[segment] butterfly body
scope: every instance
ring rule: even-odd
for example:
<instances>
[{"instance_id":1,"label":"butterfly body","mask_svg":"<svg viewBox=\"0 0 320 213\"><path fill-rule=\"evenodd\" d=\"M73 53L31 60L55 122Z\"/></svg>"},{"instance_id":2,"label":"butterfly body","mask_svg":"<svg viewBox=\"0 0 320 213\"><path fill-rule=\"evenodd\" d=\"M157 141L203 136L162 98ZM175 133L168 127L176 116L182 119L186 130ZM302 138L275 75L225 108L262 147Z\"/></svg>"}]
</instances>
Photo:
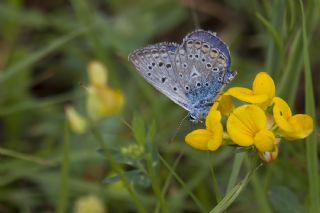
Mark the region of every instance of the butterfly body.
<instances>
[{"instance_id":1,"label":"butterfly body","mask_svg":"<svg viewBox=\"0 0 320 213\"><path fill-rule=\"evenodd\" d=\"M129 59L144 78L157 89L183 108L189 111L190 119L197 121L205 118L210 108L226 84L232 80L237 73L230 70L231 61L228 46L219 39L216 34L208 31L201 30L197 30L185 36L181 45L174 43L166 43L166 42L148 46L144 48L136 50L129 55Z\"/></svg>"}]
</instances>

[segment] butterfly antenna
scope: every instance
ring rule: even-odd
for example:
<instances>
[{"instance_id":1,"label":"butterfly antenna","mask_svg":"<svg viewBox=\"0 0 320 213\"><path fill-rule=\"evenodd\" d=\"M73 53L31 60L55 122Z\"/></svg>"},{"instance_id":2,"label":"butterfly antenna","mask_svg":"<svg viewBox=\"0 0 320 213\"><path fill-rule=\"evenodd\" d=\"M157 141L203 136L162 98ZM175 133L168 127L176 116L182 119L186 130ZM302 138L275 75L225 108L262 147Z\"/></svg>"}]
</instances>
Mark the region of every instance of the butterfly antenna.
<instances>
[{"instance_id":1,"label":"butterfly antenna","mask_svg":"<svg viewBox=\"0 0 320 213\"><path fill-rule=\"evenodd\" d=\"M175 131L172 137L171 138L170 143L172 143L175 138L177 134L181 128L183 121L190 115L188 114L179 122L178 126Z\"/></svg>"},{"instance_id":2,"label":"butterfly antenna","mask_svg":"<svg viewBox=\"0 0 320 213\"><path fill-rule=\"evenodd\" d=\"M191 9L192 17L194 24L196 29L200 29L200 24L199 20L198 15L195 9L196 7L195 0L189 0Z\"/></svg>"}]
</instances>

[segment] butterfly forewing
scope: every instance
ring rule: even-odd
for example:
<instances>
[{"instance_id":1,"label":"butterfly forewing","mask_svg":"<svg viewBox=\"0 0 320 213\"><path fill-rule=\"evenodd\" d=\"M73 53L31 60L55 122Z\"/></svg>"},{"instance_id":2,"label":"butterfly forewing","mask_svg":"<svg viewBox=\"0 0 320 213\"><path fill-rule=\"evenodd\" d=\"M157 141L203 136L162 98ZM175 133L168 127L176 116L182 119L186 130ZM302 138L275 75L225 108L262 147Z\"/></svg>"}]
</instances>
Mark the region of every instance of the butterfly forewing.
<instances>
[{"instance_id":1,"label":"butterfly forewing","mask_svg":"<svg viewBox=\"0 0 320 213\"><path fill-rule=\"evenodd\" d=\"M177 80L176 66L174 62L174 58L179 44L171 43L158 43L160 44L151 45L141 49L135 51L129 55L129 60L134 64L136 68L143 77L158 90L163 93L176 103L186 109L188 104L188 100L185 94Z\"/></svg>"}]
</instances>

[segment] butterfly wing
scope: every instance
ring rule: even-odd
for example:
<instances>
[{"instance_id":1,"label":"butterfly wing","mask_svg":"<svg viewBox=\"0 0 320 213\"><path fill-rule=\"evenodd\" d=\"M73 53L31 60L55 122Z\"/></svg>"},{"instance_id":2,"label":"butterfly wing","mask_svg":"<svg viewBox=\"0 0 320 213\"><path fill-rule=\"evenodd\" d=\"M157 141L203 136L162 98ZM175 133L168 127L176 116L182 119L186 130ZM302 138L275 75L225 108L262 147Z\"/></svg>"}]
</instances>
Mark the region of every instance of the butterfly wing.
<instances>
[{"instance_id":1,"label":"butterfly wing","mask_svg":"<svg viewBox=\"0 0 320 213\"><path fill-rule=\"evenodd\" d=\"M191 114L198 114L194 117L203 118L206 114L210 107L216 99L226 83L232 79L235 74L230 71L230 54L227 45L220 40L214 33L202 30L198 30L189 34L184 38L183 43L179 46L175 60L180 84L184 90L189 100L189 108Z\"/></svg>"},{"instance_id":2,"label":"butterfly wing","mask_svg":"<svg viewBox=\"0 0 320 213\"><path fill-rule=\"evenodd\" d=\"M144 48L135 50L134 52L129 55L129 61L131 61L139 72L145 79L147 81L157 89L168 97L173 101L182 107L188 110L188 99L186 95L180 85L177 78L176 66L174 62L175 56L179 45L174 43L159 43L157 44L148 46Z\"/></svg>"}]
</instances>

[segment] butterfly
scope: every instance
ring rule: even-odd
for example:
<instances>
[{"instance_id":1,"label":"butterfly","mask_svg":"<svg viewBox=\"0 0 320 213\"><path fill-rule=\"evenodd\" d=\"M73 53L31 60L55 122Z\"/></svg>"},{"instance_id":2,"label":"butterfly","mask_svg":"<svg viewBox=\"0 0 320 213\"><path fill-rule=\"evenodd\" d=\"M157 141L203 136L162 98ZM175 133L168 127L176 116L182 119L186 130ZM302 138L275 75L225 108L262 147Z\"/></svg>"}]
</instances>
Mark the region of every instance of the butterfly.
<instances>
[{"instance_id":1,"label":"butterfly","mask_svg":"<svg viewBox=\"0 0 320 213\"><path fill-rule=\"evenodd\" d=\"M178 44L170 42L164 42L155 44L139 49L134 50L128 57L143 78L158 90L164 94L174 102L182 107L189 112L189 119L192 121L200 121L206 117L210 108L216 100L224 87L234 78L237 73L230 70L231 62L229 47L213 32L202 30L196 30L186 35L183 40L182 44Z\"/></svg>"}]
</instances>

